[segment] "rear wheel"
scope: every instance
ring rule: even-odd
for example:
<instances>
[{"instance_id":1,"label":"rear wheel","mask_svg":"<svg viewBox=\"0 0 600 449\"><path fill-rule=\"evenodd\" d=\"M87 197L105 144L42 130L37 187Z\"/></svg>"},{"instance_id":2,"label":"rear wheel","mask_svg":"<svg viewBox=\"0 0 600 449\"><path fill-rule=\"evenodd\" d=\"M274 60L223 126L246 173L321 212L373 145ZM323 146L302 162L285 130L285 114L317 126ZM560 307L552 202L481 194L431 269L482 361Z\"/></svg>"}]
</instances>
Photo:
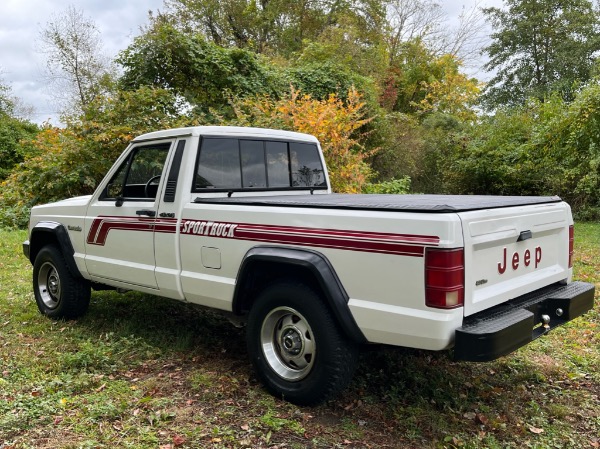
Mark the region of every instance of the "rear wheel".
<instances>
[{"instance_id":1,"label":"rear wheel","mask_svg":"<svg viewBox=\"0 0 600 449\"><path fill-rule=\"evenodd\" d=\"M358 351L357 345L347 339L340 329L328 308L318 293L307 285L292 280L271 285L260 293L249 315L247 331L247 343L250 356L259 378L270 392L291 402L301 405L314 405L332 396L348 385L351 379L357 363Z\"/></svg>"},{"instance_id":2,"label":"rear wheel","mask_svg":"<svg viewBox=\"0 0 600 449\"><path fill-rule=\"evenodd\" d=\"M89 282L82 278L74 276L69 270L63 255L55 245L49 245L42 248L35 259L33 271L33 277L34 293L37 305L41 313L52 318L76 318L83 315L87 310L90 302L91 290Z\"/></svg>"}]
</instances>

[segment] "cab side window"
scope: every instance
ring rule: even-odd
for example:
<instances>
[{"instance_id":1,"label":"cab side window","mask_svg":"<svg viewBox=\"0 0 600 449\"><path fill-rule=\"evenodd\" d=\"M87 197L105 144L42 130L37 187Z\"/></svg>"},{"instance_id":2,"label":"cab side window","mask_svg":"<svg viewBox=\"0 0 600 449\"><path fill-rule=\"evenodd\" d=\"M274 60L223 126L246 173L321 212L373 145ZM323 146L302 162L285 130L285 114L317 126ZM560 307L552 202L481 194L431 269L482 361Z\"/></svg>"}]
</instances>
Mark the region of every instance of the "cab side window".
<instances>
[{"instance_id":1,"label":"cab side window","mask_svg":"<svg viewBox=\"0 0 600 449\"><path fill-rule=\"evenodd\" d=\"M195 187L199 188L222 189L237 189L241 188L241 175L239 145L237 139L218 139L208 138L203 140L198 166Z\"/></svg>"},{"instance_id":2,"label":"cab side window","mask_svg":"<svg viewBox=\"0 0 600 449\"><path fill-rule=\"evenodd\" d=\"M128 158L122 163L109 182L101 195L100 200L115 200L119 198L134 200L153 200L156 198L158 187L163 171L165 163L170 147L170 143L161 143L163 144L145 145L134 148L130 153Z\"/></svg>"}]
</instances>

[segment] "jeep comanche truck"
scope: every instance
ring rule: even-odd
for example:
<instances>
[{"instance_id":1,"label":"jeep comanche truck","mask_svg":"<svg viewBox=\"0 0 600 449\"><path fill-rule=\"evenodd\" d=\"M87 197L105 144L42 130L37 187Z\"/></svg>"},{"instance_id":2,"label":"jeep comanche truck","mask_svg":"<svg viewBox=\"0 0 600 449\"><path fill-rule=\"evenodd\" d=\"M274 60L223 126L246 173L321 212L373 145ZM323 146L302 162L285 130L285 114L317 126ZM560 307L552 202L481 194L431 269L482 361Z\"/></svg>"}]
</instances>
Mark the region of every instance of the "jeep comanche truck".
<instances>
[{"instance_id":1,"label":"jeep comanche truck","mask_svg":"<svg viewBox=\"0 0 600 449\"><path fill-rule=\"evenodd\" d=\"M594 285L572 281L573 249L573 222L569 206L558 197L524 197L332 194L319 142L311 135L266 129L207 126L157 131L134 138L93 194L33 207L24 252L33 265L33 287L40 312L54 319L79 317L88 310L91 288L133 290L192 303L232 313L246 321L247 349L258 376L270 392L298 404L314 404L335 394L351 380L361 344L374 343L438 351L453 348L455 360L489 361L509 353L593 307Z\"/></svg>"}]
</instances>

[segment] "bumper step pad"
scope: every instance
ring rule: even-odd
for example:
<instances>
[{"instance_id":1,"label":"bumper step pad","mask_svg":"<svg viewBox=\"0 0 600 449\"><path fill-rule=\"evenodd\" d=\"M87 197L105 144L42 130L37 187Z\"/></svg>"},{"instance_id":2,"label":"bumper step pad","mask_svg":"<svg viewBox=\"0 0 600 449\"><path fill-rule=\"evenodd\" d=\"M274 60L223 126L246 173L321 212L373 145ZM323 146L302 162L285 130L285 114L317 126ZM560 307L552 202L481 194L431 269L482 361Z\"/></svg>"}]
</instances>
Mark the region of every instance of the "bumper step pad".
<instances>
[{"instance_id":1,"label":"bumper step pad","mask_svg":"<svg viewBox=\"0 0 600 449\"><path fill-rule=\"evenodd\" d=\"M546 333L553 328L561 325L581 315L592 308L594 303L594 285L582 282L574 282L567 285L553 285L514 299L508 302L466 318L461 328L456 331L455 340L454 359L465 361L490 361L512 352Z\"/></svg>"}]
</instances>

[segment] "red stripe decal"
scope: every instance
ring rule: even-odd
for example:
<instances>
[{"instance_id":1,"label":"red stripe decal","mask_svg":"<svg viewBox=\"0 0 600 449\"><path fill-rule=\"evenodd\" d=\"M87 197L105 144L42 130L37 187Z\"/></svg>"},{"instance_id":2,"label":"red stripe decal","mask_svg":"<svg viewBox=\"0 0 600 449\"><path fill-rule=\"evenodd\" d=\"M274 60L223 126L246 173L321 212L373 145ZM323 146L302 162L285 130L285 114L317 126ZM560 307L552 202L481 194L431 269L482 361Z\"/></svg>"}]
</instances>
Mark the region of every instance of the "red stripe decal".
<instances>
[{"instance_id":1,"label":"red stripe decal","mask_svg":"<svg viewBox=\"0 0 600 449\"><path fill-rule=\"evenodd\" d=\"M128 217L98 216L93 222L87 237L87 243L101 246L105 245L110 230L120 230L148 232L175 233L177 228L177 219L160 219L148 218Z\"/></svg>"},{"instance_id":2,"label":"red stripe decal","mask_svg":"<svg viewBox=\"0 0 600 449\"><path fill-rule=\"evenodd\" d=\"M358 231L350 230L326 229L241 223L215 222L183 219L179 227L181 234L272 243L379 253L419 257L423 257L425 246L439 246L439 237L435 236ZM133 231L169 233L177 233L177 219L172 219L98 216L93 222L87 237L88 244L104 245L111 229Z\"/></svg>"},{"instance_id":3,"label":"red stripe decal","mask_svg":"<svg viewBox=\"0 0 600 449\"><path fill-rule=\"evenodd\" d=\"M239 223L214 222L198 220L183 220L180 229L182 234L263 242L338 249L422 257L426 246L439 246L439 237L407 234L398 234L332 229L324 229Z\"/></svg>"}]
</instances>

